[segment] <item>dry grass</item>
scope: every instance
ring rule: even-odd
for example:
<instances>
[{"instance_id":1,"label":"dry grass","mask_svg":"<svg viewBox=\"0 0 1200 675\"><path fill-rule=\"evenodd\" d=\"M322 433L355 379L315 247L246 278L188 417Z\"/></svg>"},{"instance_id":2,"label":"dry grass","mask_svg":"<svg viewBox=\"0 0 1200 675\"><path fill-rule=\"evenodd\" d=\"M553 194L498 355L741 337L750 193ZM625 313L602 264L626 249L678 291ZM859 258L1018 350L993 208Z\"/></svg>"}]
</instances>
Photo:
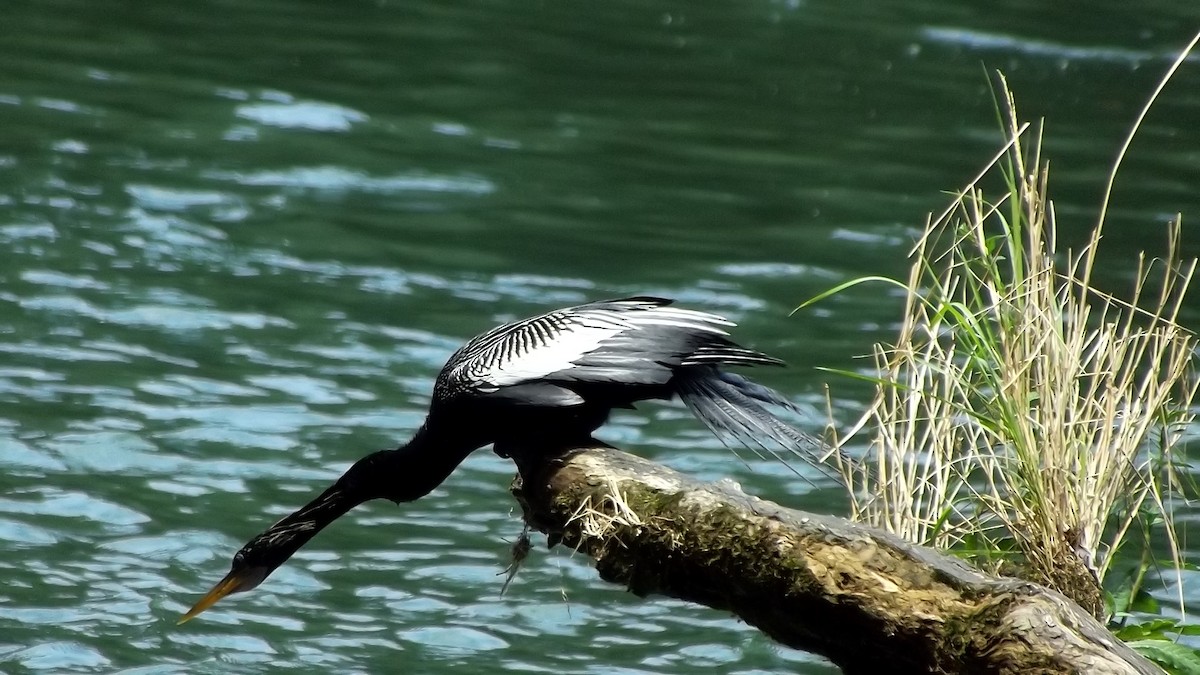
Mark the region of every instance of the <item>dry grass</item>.
<instances>
[{"instance_id":1,"label":"dry grass","mask_svg":"<svg viewBox=\"0 0 1200 675\"><path fill-rule=\"evenodd\" d=\"M1059 250L1053 205L1047 194L1048 165L1041 157L1041 133L1019 123L1004 81L1008 143L986 169L956 196L950 208L930 221L912 253L913 266L905 287L907 299L902 327L895 343L873 348L878 390L870 408L838 446L867 435L870 449L864 462L838 466L851 492L854 517L921 543L994 552L1015 551L1030 576L1057 586L1065 566L1077 565L1100 583L1133 524L1148 512L1158 516L1178 565L1180 559L1167 495L1174 487L1174 446L1191 420L1197 383L1190 369L1197 338L1178 324L1179 311L1197 262L1180 260L1180 219L1165 228L1166 256L1154 259L1139 253L1136 278L1119 299L1092 284L1104 218L1079 250ZM982 187L1000 178L1004 188L987 195Z\"/></svg>"},{"instance_id":2,"label":"dry grass","mask_svg":"<svg viewBox=\"0 0 1200 675\"><path fill-rule=\"evenodd\" d=\"M615 480L609 479L607 492L598 504L593 504L590 498L583 502L568 520L567 526L576 523L581 533L588 538L603 539L620 527L636 527L644 524L640 517L630 506Z\"/></svg>"}]
</instances>

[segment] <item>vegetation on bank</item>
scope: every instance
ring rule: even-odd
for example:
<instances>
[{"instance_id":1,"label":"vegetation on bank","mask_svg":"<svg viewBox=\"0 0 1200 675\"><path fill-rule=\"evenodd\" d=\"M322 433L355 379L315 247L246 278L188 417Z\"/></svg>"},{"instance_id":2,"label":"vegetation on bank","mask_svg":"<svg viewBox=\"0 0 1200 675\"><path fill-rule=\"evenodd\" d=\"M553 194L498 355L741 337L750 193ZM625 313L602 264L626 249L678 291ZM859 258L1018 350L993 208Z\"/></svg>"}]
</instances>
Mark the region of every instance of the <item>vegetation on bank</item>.
<instances>
[{"instance_id":1,"label":"vegetation on bank","mask_svg":"<svg viewBox=\"0 0 1200 675\"><path fill-rule=\"evenodd\" d=\"M1160 230L1167 252L1157 258L1139 251L1135 276L1125 291L1106 290L1094 281L1108 201L1121 156L1112 169L1097 224L1081 246L1064 249L1059 243L1040 126L1019 123L1011 93L1001 76L998 110L1008 143L986 168L956 195L950 207L929 221L913 250L908 280L860 278L834 288L810 302L866 282L885 282L902 288L907 302L896 342L873 347L873 375L846 373L874 381L877 393L868 410L834 445L868 447L861 461L845 461L841 452L831 456L850 491L853 517L915 541L958 553L996 571L1037 581L1060 591L1102 619L1124 640L1171 672L1200 673L1200 652L1180 643L1180 636L1200 634L1200 627L1183 618L1182 574L1185 569L1173 507L1190 493L1178 444L1195 416L1197 336L1177 322L1197 261L1180 259L1180 216ZM1174 587L1178 606L1160 607L1145 586L1152 578ZM1159 91L1196 43L1192 42L1160 83ZM1140 117L1121 152L1122 157L1141 122Z\"/></svg>"}]
</instances>

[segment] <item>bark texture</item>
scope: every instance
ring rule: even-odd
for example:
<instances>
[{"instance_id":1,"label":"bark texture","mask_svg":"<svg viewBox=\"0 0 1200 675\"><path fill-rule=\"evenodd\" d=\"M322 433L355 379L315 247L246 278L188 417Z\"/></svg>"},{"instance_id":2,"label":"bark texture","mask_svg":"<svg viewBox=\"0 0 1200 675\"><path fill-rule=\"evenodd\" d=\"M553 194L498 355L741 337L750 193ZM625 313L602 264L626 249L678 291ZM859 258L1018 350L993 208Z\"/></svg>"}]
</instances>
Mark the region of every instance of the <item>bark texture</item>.
<instances>
[{"instance_id":1,"label":"bark texture","mask_svg":"<svg viewBox=\"0 0 1200 675\"><path fill-rule=\"evenodd\" d=\"M1084 610L1057 593L1025 581L987 577L954 558L906 542L890 534L838 518L790 510L746 494L733 482L702 483L646 460L606 447L579 448L553 459L521 459L513 490L528 523L549 536L551 545L561 543L592 557L603 580L623 584L638 595L660 594L730 611L784 645L826 656L847 673L1059 673L1126 674L1163 672L1117 639Z\"/></svg>"}]
</instances>

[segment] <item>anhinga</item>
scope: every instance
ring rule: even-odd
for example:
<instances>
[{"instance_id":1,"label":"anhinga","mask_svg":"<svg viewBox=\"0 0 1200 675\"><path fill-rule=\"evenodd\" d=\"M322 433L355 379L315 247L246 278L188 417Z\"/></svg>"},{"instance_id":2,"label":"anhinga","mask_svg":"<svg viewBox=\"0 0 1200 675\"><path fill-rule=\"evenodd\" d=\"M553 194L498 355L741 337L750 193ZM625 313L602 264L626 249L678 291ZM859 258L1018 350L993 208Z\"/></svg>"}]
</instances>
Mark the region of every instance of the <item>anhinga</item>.
<instances>
[{"instance_id":1,"label":"anhinga","mask_svg":"<svg viewBox=\"0 0 1200 675\"><path fill-rule=\"evenodd\" d=\"M772 415L763 404L792 408L792 404L771 389L720 369L724 366L783 365L779 360L731 342L725 329L734 323L714 314L672 307L670 299L634 297L569 307L493 329L471 340L451 356L436 379L428 416L407 445L370 454L353 464L331 487L248 542L233 558L231 571L181 618L181 623L201 613L226 595L254 588L323 528L359 504L377 498L401 503L415 500L434 490L473 451L491 443L500 456L552 450L588 441L613 408L628 408L640 400L680 397L693 414L720 437L731 436L752 447L772 442L791 451L810 455L815 441Z\"/></svg>"}]
</instances>

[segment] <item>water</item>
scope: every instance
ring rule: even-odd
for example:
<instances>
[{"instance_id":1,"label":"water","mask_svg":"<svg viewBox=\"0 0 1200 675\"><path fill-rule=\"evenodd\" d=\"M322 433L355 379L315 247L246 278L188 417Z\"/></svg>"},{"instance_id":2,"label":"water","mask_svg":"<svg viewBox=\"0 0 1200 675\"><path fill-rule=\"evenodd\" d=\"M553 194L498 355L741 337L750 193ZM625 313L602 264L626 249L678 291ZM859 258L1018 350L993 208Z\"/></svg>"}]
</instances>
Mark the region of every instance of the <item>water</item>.
<instances>
[{"instance_id":1,"label":"water","mask_svg":"<svg viewBox=\"0 0 1200 675\"><path fill-rule=\"evenodd\" d=\"M173 620L222 573L242 542L310 497L361 454L399 442L419 424L436 369L462 340L498 322L589 298L659 293L738 319L742 339L795 365L761 378L815 409L825 377L812 366L855 367L873 340L888 338L900 304L888 293L866 288L789 318L796 303L854 274L899 274L915 228L992 155L998 142L986 69L1004 68L1027 117L1047 116L1056 203L1067 235L1079 240L1098 203L1104 172L1130 121L1200 14L1185 2L1154 15L1117 3L1091 4L1087 13L1019 1L985 12L957 3L623 3L158 3L129 6L75 1L9 4L0 31L0 567L0 671L23 672L366 672L749 673L834 672L819 659L778 647L728 615L667 600L641 600L599 581L581 558L537 549L506 597L498 596L508 543L521 529L506 491L511 465L479 452L431 497L406 507L371 503L331 527L255 592L229 600L182 628ZM1133 271L1133 247L1161 250L1163 223L1177 211L1196 218L1200 63L1183 69L1143 128L1116 191L1103 282L1121 290ZM774 465L737 463L677 407L618 414L605 438L704 478L734 477L750 491L802 508L842 513L842 496L824 483L817 490ZM837 383L841 417L852 418L867 393L858 385ZM1200 303L1191 301L1184 321L1196 326Z\"/></svg>"}]
</instances>

